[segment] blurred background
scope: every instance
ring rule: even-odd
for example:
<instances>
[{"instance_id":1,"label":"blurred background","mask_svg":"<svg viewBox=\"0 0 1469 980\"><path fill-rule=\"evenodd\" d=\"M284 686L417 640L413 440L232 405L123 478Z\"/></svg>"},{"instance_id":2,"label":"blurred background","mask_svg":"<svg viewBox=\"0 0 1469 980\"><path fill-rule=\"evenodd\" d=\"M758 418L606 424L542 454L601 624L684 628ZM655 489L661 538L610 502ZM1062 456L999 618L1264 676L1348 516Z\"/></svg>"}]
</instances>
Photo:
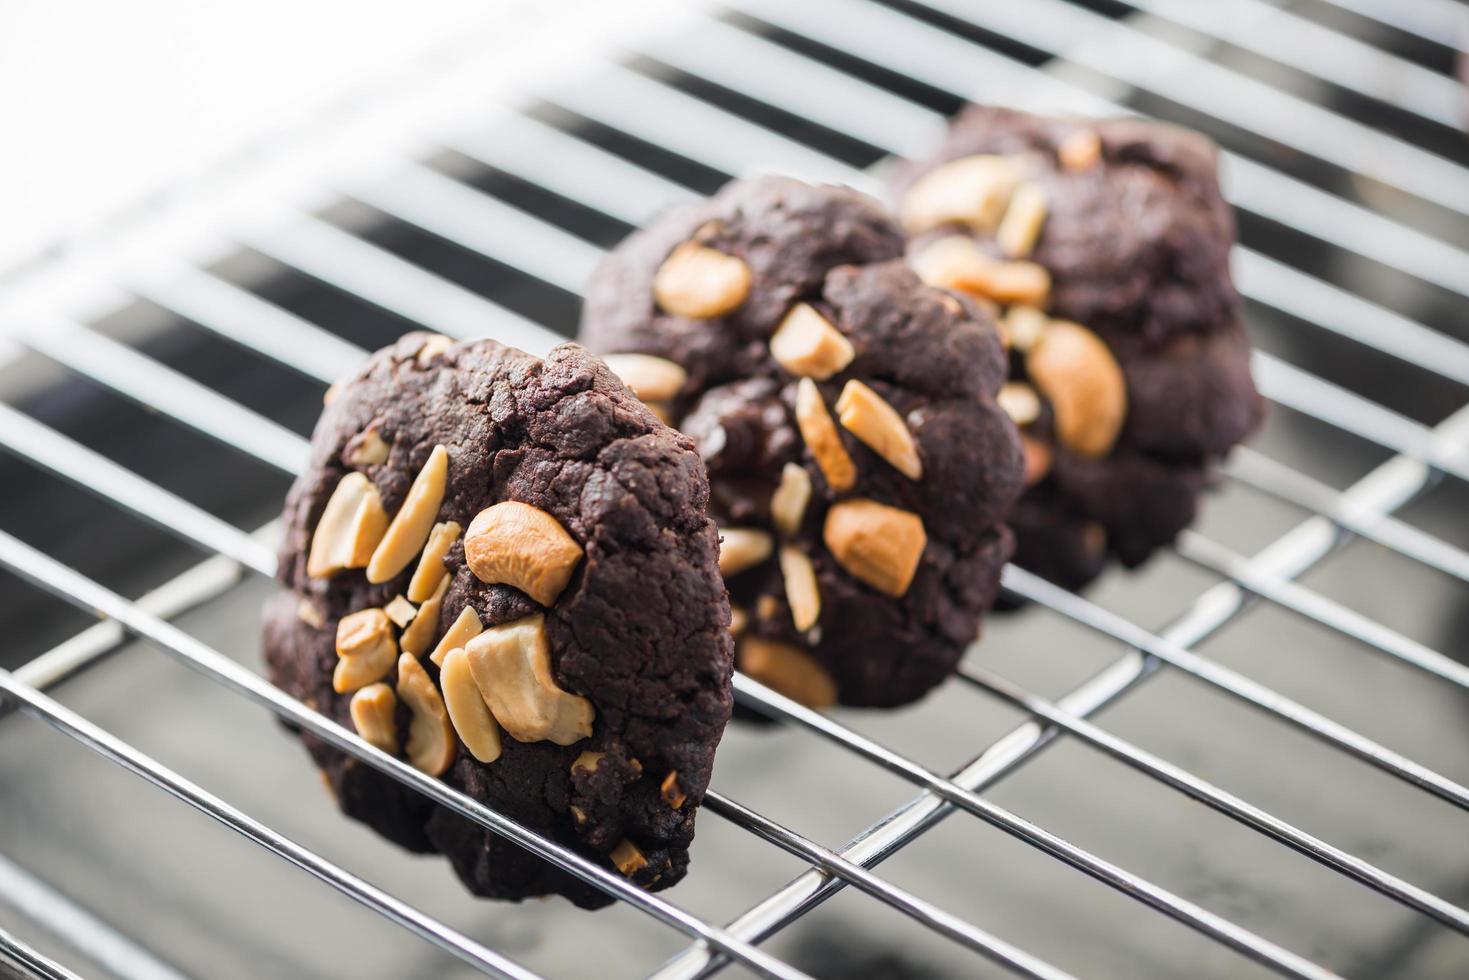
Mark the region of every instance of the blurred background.
<instances>
[{"instance_id":1,"label":"blurred background","mask_svg":"<svg viewBox=\"0 0 1469 980\"><path fill-rule=\"evenodd\" d=\"M591 915L554 900L509 907L468 898L442 861L407 856L339 817L302 751L258 705L95 617L70 568L256 670L258 606L271 591L272 526L329 383L368 351L419 325L457 336L492 335L535 351L574 331L581 282L602 251L668 204L758 169L850 183L877 193L890 156L924 153L964 101L980 99L1038 110L1147 113L1201 129L1220 142L1242 237L1238 262L1271 420L1222 476L1196 535L1135 573L1113 572L1087 595L1102 610L1175 641L1423 765L1451 788L1431 794L1209 684L1045 607L996 618L968 664L1090 717L1105 730L1461 908L1469 903L1466 813L1453 788L1469 781L1468 610L1469 164L1460 58L1468 19L1458 0L808 0L339 3L223 5L8 0L0 6L0 624L0 667L286 836L546 977L693 976L705 965L680 934L625 904ZM474 970L40 722L0 708L0 941L0 968L46 976L46 960L87 977L468 977ZM1042 737L1029 715L971 678L899 712L835 711L835 720L1041 826L1342 976L1459 978L1469 973L1469 937L1307 858L1074 737ZM1269 970L966 813L920 827L921 789L840 744L791 725L731 728L719 755L714 788L823 846L893 848L879 875L1063 970L1086 977L1240 977ZM820 878L739 821L702 813L689 879L666 897L709 923L783 924L763 948L817 977L1008 976L1008 972L850 887L807 911Z\"/></svg>"}]
</instances>

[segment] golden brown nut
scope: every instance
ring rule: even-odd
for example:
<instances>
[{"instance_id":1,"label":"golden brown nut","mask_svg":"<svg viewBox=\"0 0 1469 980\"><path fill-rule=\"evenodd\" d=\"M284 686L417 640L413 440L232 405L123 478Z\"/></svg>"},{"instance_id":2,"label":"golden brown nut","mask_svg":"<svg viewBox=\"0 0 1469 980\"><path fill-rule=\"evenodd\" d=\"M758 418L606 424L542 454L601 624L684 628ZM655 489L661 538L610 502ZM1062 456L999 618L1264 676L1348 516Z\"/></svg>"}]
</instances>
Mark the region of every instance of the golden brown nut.
<instances>
[{"instance_id":1,"label":"golden brown nut","mask_svg":"<svg viewBox=\"0 0 1469 980\"><path fill-rule=\"evenodd\" d=\"M680 809L687 797L678 784L677 771L675 770L668 773L660 785L660 794L663 800L673 809Z\"/></svg>"},{"instance_id":2,"label":"golden brown nut","mask_svg":"<svg viewBox=\"0 0 1469 980\"><path fill-rule=\"evenodd\" d=\"M438 627L442 602L450 583L448 576L442 576L434 592L419 608L413 620L400 636L400 649L419 658L428 648Z\"/></svg>"},{"instance_id":3,"label":"golden brown nut","mask_svg":"<svg viewBox=\"0 0 1469 980\"><path fill-rule=\"evenodd\" d=\"M1063 139L1058 148L1058 157L1065 170L1080 171L1088 169L1098 162L1102 153L1101 140L1093 130L1077 130Z\"/></svg>"},{"instance_id":4,"label":"golden brown nut","mask_svg":"<svg viewBox=\"0 0 1469 980\"><path fill-rule=\"evenodd\" d=\"M406 627L413 621L417 614L417 607L400 594L396 596L386 604L383 608L388 617L401 629Z\"/></svg>"},{"instance_id":5,"label":"golden brown nut","mask_svg":"<svg viewBox=\"0 0 1469 980\"><path fill-rule=\"evenodd\" d=\"M468 641L482 631L482 624L477 613L473 608L465 606L430 655L430 661L441 667L443 658L449 650L467 645Z\"/></svg>"},{"instance_id":6,"label":"golden brown nut","mask_svg":"<svg viewBox=\"0 0 1469 980\"><path fill-rule=\"evenodd\" d=\"M748 676L796 702L816 710L836 704L838 692L835 680L810 654L790 644L751 636L739 641L737 665Z\"/></svg>"},{"instance_id":7,"label":"golden brown nut","mask_svg":"<svg viewBox=\"0 0 1469 980\"><path fill-rule=\"evenodd\" d=\"M975 155L948 162L926 173L910 187L902 202L900 218L909 234L916 235L944 224L961 223L981 232L993 231L999 221L1012 192L1022 175L1022 168L1014 158L992 155Z\"/></svg>"},{"instance_id":8,"label":"golden brown nut","mask_svg":"<svg viewBox=\"0 0 1469 980\"><path fill-rule=\"evenodd\" d=\"M638 399L646 403L664 402L676 396L686 382L687 374L684 368L672 361L656 356L634 353L607 354L602 359L618 378L623 381Z\"/></svg>"},{"instance_id":9,"label":"golden brown nut","mask_svg":"<svg viewBox=\"0 0 1469 980\"><path fill-rule=\"evenodd\" d=\"M519 589L544 607L553 604L569 581L583 555L583 549L552 515L536 507L516 501L504 501L481 511L470 524L464 539L465 556L470 569L482 582L507 584Z\"/></svg>"},{"instance_id":10,"label":"golden brown nut","mask_svg":"<svg viewBox=\"0 0 1469 980\"><path fill-rule=\"evenodd\" d=\"M356 731L364 740L385 752L394 755L398 754L396 715L397 699L391 687L384 683L373 683L357 691L350 700L349 711Z\"/></svg>"},{"instance_id":11,"label":"golden brown nut","mask_svg":"<svg viewBox=\"0 0 1469 980\"><path fill-rule=\"evenodd\" d=\"M612 851L609 856L614 865L626 876L630 877L648 864L646 857L636 846L624 838Z\"/></svg>"},{"instance_id":12,"label":"golden brown nut","mask_svg":"<svg viewBox=\"0 0 1469 980\"><path fill-rule=\"evenodd\" d=\"M819 389L811 378L804 378L798 383L795 411L797 425L807 446L832 489L841 492L849 489L855 484L856 466L843 444L836 426L827 410Z\"/></svg>"},{"instance_id":13,"label":"golden brown nut","mask_svg":"<svg viewBox=\"0 0 1469 980\"><path fill-rule=\"evenodd\" d=\"M803 632L815 625L819 618L821 609L821 600L813 564L808 555L792 545L782 545L779 554L779 562L784 582L787 601L792 613L792 619L796 629Z\"/></svg>"},{"instance_id":14,"label":"golden brown nut","mask_svg":"<svg viewBox=\"0 0 1469 980\"><path fill-rule=\"evenodd\" d=\"M502 748L499 726L496 722L473 677L467 656L462 648L456 647L445 654L440 676L445 706L454 729L471 755L481 763L490 763L499 758Z\"/></svg>"},{"instance_id":15,"label":"golden brown nut","mask_svg":"<svg viewBox=\"0 0 1469 980\"><path fill-rule=\"evenodd\" d=\"M366 566L388 527L388 520L377 489L364 474L353 472L343 477L330 497L316 526L307 560L307 574L312 577L328 577L345 568L357 568Z\"/></svg>"},{"instance_id":16,"label":"golden brown nut","mask_svg":"<svg viewBox=\"0 0 1469 980\"><path fill-rule=\"evenodd\" d=\"M921 518L915 514L865 498L855 498L838 502L828 511L823 532L824 541L839 564L858 580L892 597L902 597L907 591L917 570L926 542L926 536Z\"/></svg>"},{"instance_id":17,"label":"golden brown nut","mask_svg":"<svg viewBox=\"0 0 1469 980\"><path fill-rule=\"evenodd\" d=\"M846 383L836 405L839 423L901 473L914 481L922 476L922 466L915 441L905 421L891 405L866 384L854 379Z\"/></svg>"},{"instance_id":18,"label":"golden brown nut","mask_svg":"<svg viewBox=\"0 0 1469 980\"><path fill-rule=\"evenodd\" d=\"M1047 214L1047 198L1039 185L1032 183L1022 183L1016 190L996 232L996 239L1003 253L1010 258L1025 258L1031 254L1038 239Z\"/></svg>"},{"instance_id":19,"label":"golden brown nut","mask_svg":"<svg viewBox=\"0 0 1469 980\"><path fill-rule=\"evenodd\" d=\"M355 466L377 465L387 461L390 447L382 438L376 428L370 428L354 439L355 445L351 444L347 456L347 461Z\"/></svg>"},{"instance_id":20,"label":"golden brown nut","mask_svg":"<svg viewBox=\"0 0 1469 980\"><path fill-rule=\"evenodd\" d=\"M516 621L491 627L469 641L465 648L475 680L498 723L515 739L522 742L549 741L567 746L591 735L595 711L589 699L561 689L553 677L543 615L536 614Z\"/></svg>"},{"instance_id":21,"label":"golden brown nut","mask_svg":"<svg viewBox=\"0 0 1469 980\"><path fill-rule=\"evenodd\" d=\"M367 578L370 583L378 584L389 581L401 572L422 550L437 517L445 492L448 470L447 450L439 444L433 450L411 486L402 506L391 522L367 565Z\"/></svg>"},{"instance_id":22,"label":"golden brown nut","mask_svg":"<svg viewBox=\"0 0 1469 980\"><path fill-rule=\"evenodd\" d=\"M719 532L721 537L719 559L720 572L726 578L759 564L768 559L773 551L773 540L768 533L757 529L743 528L721 528Z\"/></svg>"},{"instance_id":23,"label":"golden brown nut","mask_svg":"<svg viewBox=\"0 0 1469 980\"><path fill-rule=\"evenodd\" d=\"M1023 382L1008 382L1003 384L996 398L997 404L1011 419L1018 426L1030 425L1039 418L1042 406L1038 395L1030 385Z\"/></svg>"},{"instance_id":24,"label":"golden brown nut","mask_svg":"<svg viewBox=\"0 0 1469 980\"><path fill-rule=\"evenodd\" d=\"M772 357L790 373L823 381L845 368L854 359L855 351L850 340L809 304L801 303L796 305L786 314L768 343Z\"/></svg>"},{"instance_id":25,"label":"golden brown nut","mask_svg":"<svg viewBox=\"0 0 1469 980\"><path fill-rule=\"evenodd\" d=\"M926 284L963 292L1004 305L1017 304L1044 306L1049 296L1051 283L1049 273L1044 267L1030 261L1003 261L986 254L973 240L965 236L945 236L934 241L910 256L910 265Z\"/></svg>"},{"instance_id":26,"label":"golden brown nut","mask_svg":"<svg viewBox=\"0 0 1469 980\"><path fill-rule=\"evenodd\" d=\"M347 693L382 679L391 669L398 655L398 650L389 618L382 609L372 608L358 611L343 617L338 623L335 641L335 648L339 659L333 674L333 688L338 693Z\"/></svg>"},{"instance_id":27,"label":"golden brown nut","mask_svg":"<svg viewBox=\"0 0 1469 980\"><path fill-rule=\"evenodd\" d=\"M419 563L410 581L406 595L411 602L423 602L433 595L446 573L443 559L463 530L457 522L449 521L434 525L422 552Z\"/></svg>"},{"instance_id":28,"label":"golden brown nut","mask_svg":"<svg viewBox=\"0 0 1469 980\"><path fill-rule=\"evenodd\" d=\"M653 284L654 297L661 309L674 315L694 319L706 319L724 315L738 308L748 296L751 284L751 274L748 266L738 258L691 241L682 243L673 250L657 271Z\"/></svg>"},{"instance_id":29,"label":"golden brown nut","mask_svg":"<svg viewBox=\"0 0 1469 980\"><path fill-rule=\"evenodd\" d=\"M407 759L415 767L433 776L442 775L453 762L457 744L445 704L433 682L416 658L409 654L402 654L398 661L397 695L410 709L412 716L405 750Z\"/></svg>"},{"instance_id":30,"label":"golden brown nut","mask_svg":"<svg viewBox=\"0 0 1469 980\"><path fill-rule=\"evenodd\" d=\"M1040 338L1049 325L1049 319L1043 311L1035 307L1021 304L1012 306L1007 310L1004 318L1001 322L1006 345L1022 352L1028 351Z\"/></svg>"},{"instance_id":31,"label":"golden brown nut","mask_svg":"<svg viewBox=\"0 0 1469 980\"><path fill-rule=\"evenodd\" d=\"M589 751L582 751L573 762L570 769L574 772L580 770L590 772L595 772L605 756L605 752Z\"/></svg>"},{"instance_id":32,"label":"golden brown nut","mask_svg":"<svg viewBox=\"0 0 1469 980\"><path fill-rule=\"evenodd\" d=\"M786 463L783 467L779 485L772 495L770 506L771 519L780 533L788 537L796 534L802 524L812 491L811 479L805 468L795 463Z\"/></svg>"},{"instance_id":33,"label":"golden brown nut","mask_svg":"<svg viewBox=\"0 0 1469 980\"><path fill-rule=\"evenodd\" d=\"M731 634L735 637L739 637L747 629L749 621L748 613L740 607L735 606L731 608L731 621L729 629Z\"/></svg>"},{"instance_id":34,"label":"golden brown nut","mask_svg":"<svg viewBox=\"0 0 1469 980\"><path fill-rule=\"evenodd\" d=\"M1100 457L1109 453L1122 428L1127 408L1126 384L1122 370L1106 343L1085 327L1068 321L1054 321L1026 356L1026 371L1035 386L1050 402L1054 413L1057 440L1073 451L1089 457Z\"/></svg>"}]
</instances>

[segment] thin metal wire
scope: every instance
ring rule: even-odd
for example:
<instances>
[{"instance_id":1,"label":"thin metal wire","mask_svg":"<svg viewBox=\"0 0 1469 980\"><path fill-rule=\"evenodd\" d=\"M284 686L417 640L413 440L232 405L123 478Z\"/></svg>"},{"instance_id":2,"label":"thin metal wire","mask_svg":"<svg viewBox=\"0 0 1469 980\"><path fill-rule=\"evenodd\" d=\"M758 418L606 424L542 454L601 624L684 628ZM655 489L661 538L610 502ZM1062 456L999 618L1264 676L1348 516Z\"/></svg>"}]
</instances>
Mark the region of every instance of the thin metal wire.
<instances>
[{"instance_id":1,"label":"thin metal wire","mask_svg":"<svg viewBox=\"0 0 1469 980\"><path fill-rule=\"evenodd\" d=\"M0 530L0 562L33 583L84 610L112 618L194 670L320 738L330 746L355 757L436 802L519 845L577 877L690 936L709 942L762 976L807 980L805 974L655 895L645 891L565 847L531 832L493 809L379 749L292 698L257 675L174 626L141 610L129 601L7 533ZM26 702L23 686L10 681L11 693Z\"/></svg>"},{"instance_id":2,"label":"thin metal wire","mask_svg":"<svg viewBox=\"0 0 1469 980\"><path fill-rule=\"evenodd\" d=\"M1469 911L1414 885L1328 843L1169 762L1126 741L995 674L970 664L962 665L958 674L963 680L1079 738L1119 760L1230 817L1459 932L1469 935Z\"/></svg>"},{"instance_id":3,"label":"thin metal wire","mask_svg":"<svg viewBox=\"0 0 1469 980\"><path fill-rule=\"evenodd\" d=\"M45 956L4 930L0 928L0 965L8 963L17 968L26 970L28 974L48 980L82 980L79 976L55 961Z\"/></svg>"},{"instance_id":4,"label":"thin metal wire","mask_svg":"<svg viewBox=\"0 0 1469 980\"><path fill-rule=\"evenodd\" d=\"M16 679L12 673L0 669L0 693L18 703L23 713L29 714L220 823L325 882L356 901L431 942L480 971L509 980L539 980L538 975L363 880L258 821L42 693Z\"/></svg>"},{"instance_id":5,"label":"thin metal wire","mask_svg":"<svg viewBox=\"0 0 1469 980\"><path fill-rule=\"evenodd\" d=\"M1200 567L1224 576L1257 596L1432 675L1461 687L1469 688L1469 667L1372 619L1291 580L1256 570L1246 558L1194 531L1184 531L1175 544L1177 553Z\"/></svg>"}]
</instances>

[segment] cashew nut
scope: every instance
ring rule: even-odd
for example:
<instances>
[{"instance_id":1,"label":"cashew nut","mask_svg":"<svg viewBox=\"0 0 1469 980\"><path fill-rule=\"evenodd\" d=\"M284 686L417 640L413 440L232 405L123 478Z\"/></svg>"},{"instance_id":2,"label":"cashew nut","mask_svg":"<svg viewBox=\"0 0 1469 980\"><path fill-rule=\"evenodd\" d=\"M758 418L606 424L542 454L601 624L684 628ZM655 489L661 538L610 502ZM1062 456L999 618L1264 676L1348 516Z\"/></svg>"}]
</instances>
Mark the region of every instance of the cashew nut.
<instances>
[{"instance_id":1,"label":"cashew nut","mask_svg":"<svg viewBox=\"0 0 1469 980\"><path fill-rule=\"evenodd\" d=\"M740 259L689 240L677 246L664 261L656 273L653 284L654 297L659 307L672 315L696 319L704 319L722 316L738 308L748 296L752 278L749 267Z\"/></svg>"},{"instance_id":2,"label":"cashew nut","mask_svg":"<svg viewBox=\"0 0 1469 980\"><path fill-rule=\"evenodd\" d=\"M398 652L389 618L381 608L369 608L347 615L338 622L335 640L335 649L339 659L333 673L333 688L338 693L347 693L379 680L390 671Z\"/></svg>"},{"instance_id":3,"label":"cashew nut","mask_svg":"<svg viewBox=\"0 0 1469 980\"><path fill-rule=\"evenodd\" d=\"M875 589L895 598L901 597L908 591L927 542L922 519L918 515L865 498L855 498L838 502L828 512L823 531L824 541L838 563L854 577Z\"/></svg>"},{"instance_id":4,"label":"cashew nut","mask_svg":"<svg viewBox=\"0 0 1469 980\"><path fill-rule=\"evenodd\" d=\"M535 507L515 501L504 501L481 511L471 523L464 539L466 559L471 570L482 582L513 585L545 607L553 604L570 579L583 554L583 549L553 516Z\"/></svg>"},{"instance_id":5,"label":"cashew nut","mask_svg":"<svg viewBox=\"0 0 1469 980\"><path fill-rule=\"evenodd\" d=\"M1127 392L1123 372L1108 346L1095 334L1081 325L1065 321L1053 321L1026 357L1026 371L1035 386L1050 402L1055 416L1056 435L1059 442L1081 455L1098 458L1109 453L1122 428L1127 408Z\"/></svg>"},{"instance_id":6,"label":"cashew nut","mask_svg":"<svg viewBox=\"0 0 1469 980\"><path fill-rule=\"evenodd\" d=\"M536 614L516 621L491 627L469 641L464 648L477 685L499 724L517 741L528 742L547 740L559 745L569 745L591 735L595 711L589 699L562 690L553 677L543 615Z\"/></svg>"},{"instance_id":7,"label":"cashew nut","mask_svg":"<svg viewBox=\"0 0 1469 980\"><path fill-rule=\"evenodd\" d=\"M445 704L433 682L416 658L409 654L402 654L398 662L397 694L412 712L405 755L413 766L433 776L440 776L453 763L457 744Z\"/></svg>"}]
</instances>

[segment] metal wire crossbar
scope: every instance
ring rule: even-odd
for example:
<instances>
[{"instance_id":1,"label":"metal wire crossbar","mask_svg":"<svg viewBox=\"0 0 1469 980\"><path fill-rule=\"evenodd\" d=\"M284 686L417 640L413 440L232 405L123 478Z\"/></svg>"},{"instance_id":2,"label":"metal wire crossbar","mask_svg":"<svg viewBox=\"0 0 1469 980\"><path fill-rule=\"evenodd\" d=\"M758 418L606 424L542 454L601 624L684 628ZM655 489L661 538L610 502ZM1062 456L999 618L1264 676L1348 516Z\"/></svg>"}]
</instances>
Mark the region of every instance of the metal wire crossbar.
<instances>
[{"instance_id":1,"label":"metal wire crossbar","mask_svg":"<svg viewBox=\"0 0 1469 980\"><path fill-rule=\"evenodd\" d=\"M0 565L104 620L0 679L3 699L455 957L490 975L528 979L536 973L281 834L44 693L114 651L136 635L213 681L686 935L693 943L655 975L694 978L732 961L771 978L805 975L757 945L849 884L930 930L1023 976L1064 978L1068 973L871 870L954 811L971 815L1258 963L1288 976L1329 977L1331 970L997 805L982 793L1059 737L1068 736L1466 937L1469 912L1090 721L1095 712L1164 669L1188 677L1454 806L1469 810L1469 787L1197 651L1254 599L1271 604L1459 689L1469 688L1469 668L1296 580L1354 535L1465 583L1469 553L1392 515L1443 476L1469 480L1469 406L1430 428L1273 355L1256 355L1261 391L1275 402L1388 450L1391 458L1341 492L1259 452L1240 451L1226 469L1227 478L1302 508L1311 515L1251 558L1189 531L1177 553L1220 578L1169 628L1156 632L1015 567L1004 570L1005 588L1125 648L1106 669L1054 701L972 663L961 668L962 683L1022 711L1031 718L947 776L741 675L735 689L741 703L827 741L919 788L917 796L839 848L829 848L712 788L708 811L810 865L796 878L724 926L702 918L617 876L364 742L168 621L232 588L244 574L274 575L269 527L250 534L16 409L0 403L0 446L195 545L210 558L149 595L132 602L16 537L0 531ZM797 37L964 100L986 90L1022 107L1117 113L1132 87L1411 192L1447 210L1469 214L1469 170L1419 147L1256 81L1138 27L1059 0L1023 5L900 2L731 0L720 13L692 15L686 29L622 54L655 61L889 154L919 153L944 127L941 113L785 42ZM461 338L490 334L539 354L562 338L550 329L312 212L342 196L574 295L602 253L598 244L423 162L443 146L623 224L636 225L695 190L582 138L568 113L729 177L762 167L879 190L875 174L684 90L622 56L485 124L420 134L350 175L324 173L265 219L206 229L210 239L189 252L218 255L240 245L415 323ZM301 436L92 326L65 304L30 303L15 326L20 345L280 472L297 473L308 451ZM358 346L166 250L141 263L79 272L97 306L142 298L324 385L367 356ZM1241 20L1216 16L1182 0L1133 0L1134 8L1273 57L1293 42L1319 46L1300 69L1439 123L1450 110L1442 77L1259 0L1243 0ZM1243 156L1229 154L1234 203L1458 295L1469 296L1469 252ZM1469 345L1267 255L1241 248L1237 273L1247 297L1427 372L1469 385ZM1033 68L935 23L935 15L1015 39L1125 90ZM41 976L69 976L64 968L0 931L0 957ZM1367 56L1402 85L1375 88L1339 70L1343 54Z\"/></svg>"}]
</instances>

